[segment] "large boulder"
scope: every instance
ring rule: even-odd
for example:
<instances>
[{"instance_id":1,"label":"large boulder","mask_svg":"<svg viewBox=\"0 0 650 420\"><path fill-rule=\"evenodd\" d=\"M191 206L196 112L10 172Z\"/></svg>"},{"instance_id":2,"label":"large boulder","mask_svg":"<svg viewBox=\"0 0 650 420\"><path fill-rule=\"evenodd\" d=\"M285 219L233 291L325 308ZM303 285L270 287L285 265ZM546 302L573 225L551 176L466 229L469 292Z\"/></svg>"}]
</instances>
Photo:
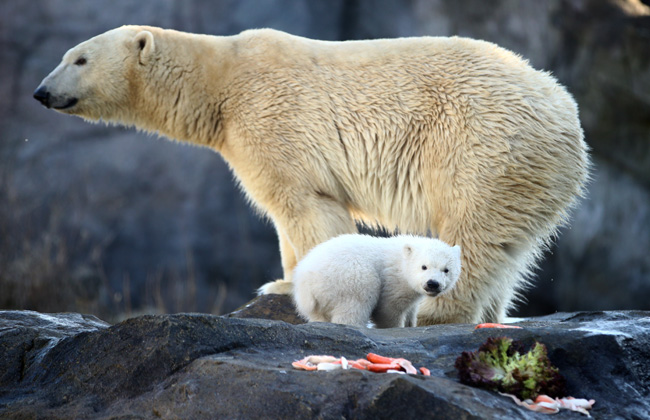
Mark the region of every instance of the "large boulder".
<instances>
[{"instance_id":1,"label":"large boulder","mask_svg":"<svg viewBox=\"0 0 650 420\"><path fill-rule=\"evenodd\" d=\"M518 323L523 330L477 330L465 324L402 329L364 329L324 323L293 325L282 321L193 314L136 317L111 326L91 317L74 314L48 314L9 311L0 314L0 418L96 419L125 418L279 418L352 418L359 419L398 418L535 419L544 417L517 406L505 396L459 384L453 362L464 351L475 351L488 337L505 335L531 344L535 339L547 345L550 359L567 379L569 395L596 399L592 414L597 419L645 419L650 411L647 396L650 390L650 312L606 312L560 313L550 316L526 319ZM369 352L407 358L417 366L429 367L432 377L373 373L366 371L307 372L293 369L290 362L311 354L328 354L350 358L362 358ZM581 414L566 415L561 418L580 418Z\"/></svg>"},{"instance_id":2,"label":"large boulder","mask_svg":"<svg viewBox=\"0 0 650 420\"><path fill-rule=\"evenodd\" d=\"M304 36L331 40L428 35L440 36L461 35L492 41L527 57L534 67L550 70L576 96L586 137L595 157L594 175L585 201L577 208L569 228L561 231L557 244L546 257L519 313L526 316L560 311L649 308L650 262L646 251L650 245L650 107L650 8L638 0L556 0L523 2L518 0L414 0L406 2L387 0L233 0L151 1L107 0L87 2L56 0L5 0L0 3L0 96L0 198L0 307L92 313L113 320L139 313L192 311L227 313L250 300L256 287L281 275L277 236L270 225L259 219L237 190L227 166L216 153L155 138L133 130L95 125L49 111L32 99L32 91L57 64L67 49L91 36L126 23L148 24L201 33L228 35L253 27L271 27Z\"/></svg>"}]
</instances>

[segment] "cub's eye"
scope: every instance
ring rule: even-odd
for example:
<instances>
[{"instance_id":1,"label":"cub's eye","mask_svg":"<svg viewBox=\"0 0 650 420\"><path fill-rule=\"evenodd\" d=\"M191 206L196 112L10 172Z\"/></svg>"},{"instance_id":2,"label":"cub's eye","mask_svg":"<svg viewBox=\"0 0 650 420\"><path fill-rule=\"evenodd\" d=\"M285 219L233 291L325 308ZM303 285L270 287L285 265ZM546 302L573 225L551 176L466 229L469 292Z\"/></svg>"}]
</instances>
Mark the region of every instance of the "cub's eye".
<instances>
[{"instance_id":1,"label":"cub's eye","mask_svg":"<svg viewBox=\"0 0 650 420\"><path fill-rule=\"evenodd\" d=\"M86 64L87 60L83 57L79 57L74 63L76 65L81 66L85 64Z\"/></svg>"},{"instance_id":2,"label":"cub's eye","mask_svg":"<svg viewBox=\"0 0 650 420\"><path fill-rule=\"evenodd\" d=\"M423 265L422 268L422 270L427 270L427 266L425 265Z\"/></svg>"},{"instance_id":3,"label":"cub's eye","mask_svg":"<svg viewBox=\"0 0 650 420\"><path fill-rule=\"evenodd\" d=\"M448 273L449 271L448 267L447 269L446 267L443 271L444 273Z\"/></svg>"}]
</instances>

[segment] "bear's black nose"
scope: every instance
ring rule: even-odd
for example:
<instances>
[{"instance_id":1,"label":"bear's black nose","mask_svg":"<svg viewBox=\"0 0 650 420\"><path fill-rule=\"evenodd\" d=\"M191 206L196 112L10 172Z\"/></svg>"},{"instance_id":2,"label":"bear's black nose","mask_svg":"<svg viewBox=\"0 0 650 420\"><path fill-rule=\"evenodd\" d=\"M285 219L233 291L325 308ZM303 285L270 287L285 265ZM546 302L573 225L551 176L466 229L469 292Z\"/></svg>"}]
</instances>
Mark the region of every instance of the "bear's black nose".
<instances>
[{"instance_id":1,"label":"bear's black nose","mask_svg":"<svg viewBox=\"0 0 650 420\"><path fill-rule=\"evenodd\" d=\"M440 286L439 282L432 280L428 280L426 284L426 290L432 292L437 292L440 290Z\"/></svg>"},{"instance_id":2,"label":"bear's black nose","mask_svg":"<svg viewBox=\"0 0 650 420\"><path fill-rule=\"evenodd\" d=\"M48 91L45 86L41 86L36 89L36 90L33 95L34 98L40 102L45 106L49 108L50 106L50 94Z\"/></svg>"}]
</instances>

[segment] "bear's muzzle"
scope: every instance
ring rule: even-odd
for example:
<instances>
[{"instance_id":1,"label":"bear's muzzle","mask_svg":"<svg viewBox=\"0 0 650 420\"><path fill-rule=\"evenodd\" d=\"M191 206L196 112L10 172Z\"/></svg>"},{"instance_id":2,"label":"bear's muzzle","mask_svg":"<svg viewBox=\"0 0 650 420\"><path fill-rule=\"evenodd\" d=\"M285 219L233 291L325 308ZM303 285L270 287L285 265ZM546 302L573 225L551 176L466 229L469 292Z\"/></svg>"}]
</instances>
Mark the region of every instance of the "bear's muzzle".
<instances>
[{"instance_id":1,"label":"bear's muzzle","mask_svg":"<svg viewBox=\"0 0 650 420\"><path fill-rule=\"evenodd\" d=\"M430 295L434 296L439 294L441 292L440 283L434 280L428 280L424 288L426 292Z\"/></svg>"},{"instance_id":2,"label":"bear's muzzle","mask_svg":"<svg viewBox=\"0 0 650 420\"><path fill-rule=\"evenodd\" d=\"M48 91L45 86L39 86L34 92L33 97L37 100L43 105L49 108L51 107L50 102L50 94Z\"/></svg>"},{"instance_id":3,"label":"bear's muzzle","mask_svg":"<svg viewBox=\"0 0 650 420\"><path fill-rule=\"evenodd\" d=\"M53 108L57 110L64 110L72 107L77 104L79 98L69 98L53 96L49 91L45 85L40 85L36 90L33 95L35 99L48 108Z\"/></svg>"}]
</instances>

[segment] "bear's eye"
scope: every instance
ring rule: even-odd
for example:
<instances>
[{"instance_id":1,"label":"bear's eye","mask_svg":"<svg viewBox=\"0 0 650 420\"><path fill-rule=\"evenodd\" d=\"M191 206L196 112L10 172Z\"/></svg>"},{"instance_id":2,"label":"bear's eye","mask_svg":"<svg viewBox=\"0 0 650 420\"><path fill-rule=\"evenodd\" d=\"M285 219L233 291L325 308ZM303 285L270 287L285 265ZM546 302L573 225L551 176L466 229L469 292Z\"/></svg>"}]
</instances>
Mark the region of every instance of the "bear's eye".
<instances>
[{"instance_id":1,"label":"bear's eye","mask_svg":"<svg viewBox=\"0 0 650 420\"><path fill-rule=\"evenodd\" d=\"M425 265L423 265L422 268L422 270L427 270L427 266Z\"/></svg>"},{"instance_id":2,"label":"bear's eye","mask_svg":"<svg viewBox=\"0 0 650 420\"><path fill-rule=\"evenodd\" d=\"M447 269L446 267L443 271L444 273L448 273L449 271L448 267Z\"/></svg>"},{"instance_id":3,"label":"bear's eye","mask_svg":"<svg viewBox=\"0 0 650 420\"><path fill-rule=\"evenodd\" d=\"M74 63L76 65L81 66L85 64L86 64L87 60L83 57L79 57Z\"/></svg>"}]
</instances>

